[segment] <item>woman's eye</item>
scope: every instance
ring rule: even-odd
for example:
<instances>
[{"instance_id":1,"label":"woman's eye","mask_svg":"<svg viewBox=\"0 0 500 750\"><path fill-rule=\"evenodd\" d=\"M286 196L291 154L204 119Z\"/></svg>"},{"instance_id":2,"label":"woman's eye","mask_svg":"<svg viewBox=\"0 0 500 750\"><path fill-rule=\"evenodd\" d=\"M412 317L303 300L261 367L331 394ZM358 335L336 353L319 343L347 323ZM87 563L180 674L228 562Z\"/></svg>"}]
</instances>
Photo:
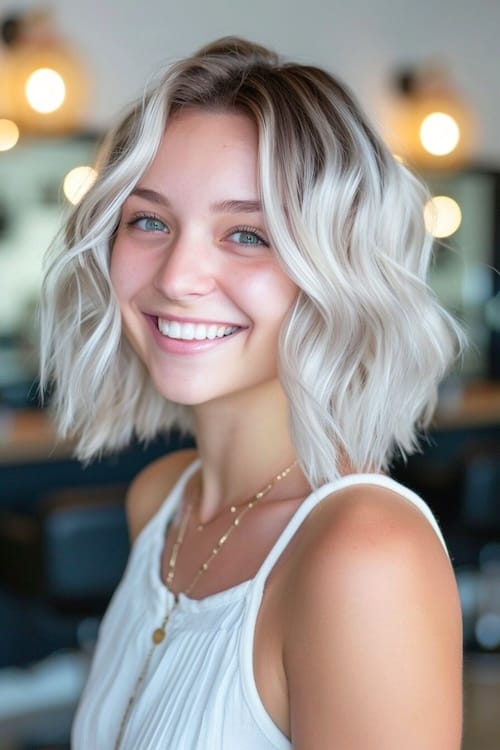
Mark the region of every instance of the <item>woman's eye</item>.
<instances>
[{"instance_id":1,"label":"woman's eye","mask_svg":"<svg viewBox=\"0 0 500 750\"><path fill-rule=\"evenodd\" d=\"M241 245L248 246L263 246L267 247L268 243L256 231L243 229L233 230L228 236L228 239Z\"/></svg>"},{"instance_id":2,"label":"woman's eye","mask_svg":"<svg viewBox=\"0 0 500 750\"><path fill-rule=\"evenodd\" d=\"M146 232L160 232L167 233L169 232L168 228L159 218L152 216L141 216L143 217L138 217L129 222L129 226L132 226Z\"/></svg>"}]
</instances>

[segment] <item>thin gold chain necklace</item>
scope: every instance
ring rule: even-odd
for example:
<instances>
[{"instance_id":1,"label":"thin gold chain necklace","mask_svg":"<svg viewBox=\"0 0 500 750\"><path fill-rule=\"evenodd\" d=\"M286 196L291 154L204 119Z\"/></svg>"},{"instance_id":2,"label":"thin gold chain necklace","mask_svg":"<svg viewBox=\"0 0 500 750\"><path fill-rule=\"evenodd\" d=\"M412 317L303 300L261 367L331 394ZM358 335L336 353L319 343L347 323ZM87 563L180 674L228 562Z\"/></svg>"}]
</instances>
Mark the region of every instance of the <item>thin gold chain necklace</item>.
<instances>
[{"instance_id":1,"label":"thin gold chain necklace","mask_svg":"<svg viewBox=\"0 0 500 750\"><path fill-rule=\"evenodd\" d=\"M218 540L207 559L202 563L189 585L182 593L187 596L192 592L198 582L229 537L240 524L245 515L267 495L276 483L284 479L297 464L296 460L279 473L262 489L257 492L245 504L230 506L230 510L234 517L231 524ZM165 615L159 627L155 628L152 634L152 643L141 671L137 679L124 712L114 746L114 750L119 750L127 723L142 683L147 673L156 646L163 642L165 638L167 625L174 611L179 603L179 593L174 593L174 604ZM166 582L168 588L170 588L174 578L179 551L182 546L192 510L192 504L188 503L180 524L177 536L173 545L168 565L168 572Z\"/></svg>"}]
</instances>

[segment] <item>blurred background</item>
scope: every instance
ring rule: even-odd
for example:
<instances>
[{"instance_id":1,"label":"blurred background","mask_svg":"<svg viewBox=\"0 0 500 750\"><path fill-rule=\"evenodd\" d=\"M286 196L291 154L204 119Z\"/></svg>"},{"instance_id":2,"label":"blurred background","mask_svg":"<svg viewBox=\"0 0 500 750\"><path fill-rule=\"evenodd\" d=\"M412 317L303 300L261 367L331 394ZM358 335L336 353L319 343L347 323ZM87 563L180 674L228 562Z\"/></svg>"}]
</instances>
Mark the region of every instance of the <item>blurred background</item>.
<instances>
[{"instance_id":1,"label":"blurred background","mask_svg":"<svg viewBox=\"0 0 500 750\"><path fill-rule=\"evenodd\" d=\"M71 444L57 440L50 415L39 406L37 388L37 309L44 253L69 209L92 183L96 151L104 132L159 68L222 35L237 34L270 46L293 60L324 66L350 86L396 155L428 182L430 194L424 217L435 238L435 259L429 281L447 308L463 322L472 343L461 364L443 384L433 427L421 453L392 467L394 476L422 494L438 517L451 551L462 601L466 671L464 750L497 750L500 746L500 283L498 271L500 252L500 56L498 40L500 5L497 0L419 0L353 0L349 3L289 0L204 0L131 2L59 0L47 6L32 2L0 3L0 448L0 750L68 749L71 719L86 676L100 619L125 565L129 549L122 502L128 482L150 459L184 444L176 435L147 446L133 445L124 452L83 467L71 458Z\"/></svg>"}]
</instances>

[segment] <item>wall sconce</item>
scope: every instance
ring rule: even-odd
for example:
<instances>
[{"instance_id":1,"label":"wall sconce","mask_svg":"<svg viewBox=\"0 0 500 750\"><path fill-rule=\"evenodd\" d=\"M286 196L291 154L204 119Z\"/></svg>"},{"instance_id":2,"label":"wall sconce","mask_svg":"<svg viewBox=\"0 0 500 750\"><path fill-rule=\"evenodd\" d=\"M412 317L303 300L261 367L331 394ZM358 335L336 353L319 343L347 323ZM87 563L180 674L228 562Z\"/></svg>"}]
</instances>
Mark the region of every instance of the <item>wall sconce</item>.
<instances>
[{"instance_id":1,"label":"wall sconce","mask_svg":"<svg viewBox=\"0 0 500 750\"><path fill-rule=\"evenodd\" d=\"M388 140L395 153L411 166L431 170L455 168L464 164L470 156L472 133L472 115L441 68L433 65L414 70L400 71L395 78L396 97L393 106Z\"/></svg>"},{"instance_id":2,"label":"wall sconce","mask_svg":"<svg viewBox=\"0 0 500 750\"><path fill-rule=\"evenodd\" d=\"M46 10L39 10L4 19L1 31L5 49L0 61L0 150L6 150L16 144L15 130L31 134L64 134L78 128L87 93L87 81L82 64L74 52L55 30L50 12Z\"/></svg>"}]
</instances>

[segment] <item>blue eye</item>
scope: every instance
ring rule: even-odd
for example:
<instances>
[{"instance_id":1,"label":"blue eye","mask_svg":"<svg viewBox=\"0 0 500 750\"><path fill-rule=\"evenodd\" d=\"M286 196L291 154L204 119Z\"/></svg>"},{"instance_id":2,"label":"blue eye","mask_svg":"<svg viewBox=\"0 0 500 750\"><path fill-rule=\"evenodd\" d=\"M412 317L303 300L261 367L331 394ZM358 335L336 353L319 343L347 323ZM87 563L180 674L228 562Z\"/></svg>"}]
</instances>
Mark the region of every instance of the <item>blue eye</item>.
<instances>
[{"instance_id":1,"label":"blue eye","mask_svg":"<svg viewBox=\"0 0 500 750\"><path fill-rule=\"evenodd\" d=\"M147 232L159 232L168 233L169 231L168 227L156 216L149 215L145 216L137 217L128 223L131 226L136 227L141 230Z\"/></svg>"},{"instance_id":2,"label":"blue eye","mask_svg":"<svg viewBox=\"0 0 500 750\"><path fill-rule=\"evenodd\" d=\"M242 228L232 231L228 236L229 239L241 245L248 246L263 246L267 247L268 243L254 230Z\"/></svg>"}]
</instances>

